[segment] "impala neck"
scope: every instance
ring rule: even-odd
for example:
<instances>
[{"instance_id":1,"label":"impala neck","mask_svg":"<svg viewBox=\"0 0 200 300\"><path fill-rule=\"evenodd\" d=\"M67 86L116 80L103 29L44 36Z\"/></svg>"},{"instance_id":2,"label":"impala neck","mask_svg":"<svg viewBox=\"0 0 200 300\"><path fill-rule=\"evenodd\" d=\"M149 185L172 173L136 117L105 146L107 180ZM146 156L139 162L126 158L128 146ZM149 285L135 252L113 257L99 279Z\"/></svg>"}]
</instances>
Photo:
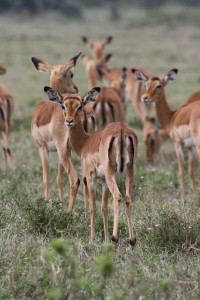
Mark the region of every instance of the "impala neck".
<instances>
[{"instance_id":1,"label":"impala neck","mask_svg":"<svg viewBox=\"0 0 200 300\"><path fill-rule=\"evenodd\" d=\"M89 137L89 136L85 131L82 124L81 120L79 120L73 127L69 128L69 137L70 145L71 145L73 150L75 151L78 156L81 156L81 153L83 148Z\"/></svg>"},{"instance_id":2,"label":"impala neck","mask_svg":"<svg viewBox=\"0 0 200 300\"><path fill-rule=\"evenodd\" d=\"M166 100L165 92L163 88L163 92L161 97L159 101L156 102L156 111L159 123L160 123L161 127L165 129L166 130L168 130L168 127L170 123L170 121L172 117L175 112L176 111L171 110L171 109L168 104Z\"/></svg>"}]
</instances>

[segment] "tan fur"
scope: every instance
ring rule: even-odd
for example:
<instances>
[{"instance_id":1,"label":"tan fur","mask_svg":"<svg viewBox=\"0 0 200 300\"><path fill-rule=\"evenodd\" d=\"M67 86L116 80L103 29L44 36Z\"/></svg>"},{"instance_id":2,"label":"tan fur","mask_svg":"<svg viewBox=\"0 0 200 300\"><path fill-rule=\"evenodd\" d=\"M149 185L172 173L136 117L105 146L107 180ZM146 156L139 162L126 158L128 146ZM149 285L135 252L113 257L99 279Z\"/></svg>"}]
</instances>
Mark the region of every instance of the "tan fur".
<instances>
[{"instance_id":1,"label":"tan fur","mask_svg":"<svg viewBox=\"0 0 200 300\"><path fill-rule=\"evenodd\" d=\"M84 194L86 211L87 213L87 198L89 198L91 223L91 240L95 237L95 209L96 178L100 177L103 181L102 202L102 210L104 222L104 226L105 240L108 241L108 200L110 192L113 198L114 216L114 224L112 240L118 242L118 229L119 207L122 197L116 182L116 176L122 175L125 179L125 184L126 194L125 198L127 218L129 229L130 244L134 245L136 240L134 236L131 218L131 208L132 204L131 195L134 179L134 167L137 154L137 137L132 129L126 123L118 122L109 124L104 130L95 132L90 136L85 132L81 121L82 111L81 107L83 107L90 101L94 101L98 95L97 88L87 93L83 99L77 95L77 99L71 99L65 95L58 95L60 103L65 105L64 116L65 121L69 128L69 139L73 149L81 158L82 173L84 180ZM53 89L48 88L46 91L50 100L55 101Z\"/></svg>"},{"instance_id":2,"label":"tan fur","mask_svg":"<svg viewBox=\"0 0 200 300\"><path fill-rule=\"evenodd\" d=\"M79 180L72 162L71 159L71 149L69 144L68 129L64 124L62 109L57 105L49 101L38 104L32 118L32 135L38 147L43 169L43 173L44 195L45 199L49 199L49 188L50 184L49 177L49 171L48 152L57 150L59 160L58 164L57 183L59 190L59 197L62 204L63 202L63 179L64 171L65 169L69 177L70 189L70 193L68 209L70 213L73 209L75 198L78 190ZM66 64L57 66L51 66L46 62L39 59L33 58L33 62L39 71L46 72L50 75L50 84L58 91L65 93L67 92L72 93L77 93L78 89L76 85L73 82L71 76L72 74L71 69L75 66L78 55L67 62ZM95 126L90 122L87 126L89 132L93 132ZM89 112L89 118L92 114L92 111ZM85 121L87 123L87 115Z\"/></svg>"},{"instance_id":3,"label":"tan fur","mask_svg":"<svg viewBox=\"0 0 200 300\"><path fill-rule=\"evenodd\" d=\"M191 179L193 193L196 193L196 188L194 172L194 145L198 153L200 156L200 110L199 101L195 101L187 103L175 111L171 110L166 100L165 91L164 86L175 77L178 70L174 69L169 71L164 78L160 77L147 77L139 71L135 70L135 73L139 80L143 79L143 83L145 83L146 88L146 92L142 97L143 101L150 103L154 101L156 104L156 110L159 121L161 125L166 131L172 140L174 144L176 154L178 162L179 183L180 185L181 198L184 199L184 172L183 163L184 157L182 151L182 147L187 147L189 151L189 163L188 172Z\"/></svg>"},{"instance_id":4,"label":"tan fur","mask_svg":"<svg viewBox=\"0 0 200 300\"><path fill-rule=\"evenodd\" d=\"M114 88L107 87L103 87L94 104L93 107L95 113L96 119L96 125L98 129L102 129L108 124L112 122L123 122L125 117L124 109L123 104L119 96L119 95Z\"/></svg>"},{"instance_id":5,"label":"tan fur","mask_svg":"<svg viewBox=\"0 0 200 300\"><path fill-rule=\"evenodd\" d=\"M3 85L0 85L0 143L2 146L4 154L5 160L5 167L7 171L8 163L8 159L10 164L12 167L13 165L13 158L9 145L9 137L11 129L13 112L14 108L14 99L12 95L8 89ZM6 70L1 64L0 67L0 74L5 74Z\"/></svg>"},{"instance_id":6,"label":"tan fur","mask_svg":"<svg viewBox=\"0 0 200 300\"><path fill-rule=\"evenodd\" d=\"M93 58L96 59L101 59L104 55L104 49L105 45L106 45L111 42L112 38L112 37L109 36L102 40L97 41L90 39L86 37L82 37L83 42L89 46L92 50Z\"/></svg>"}]
</instances>

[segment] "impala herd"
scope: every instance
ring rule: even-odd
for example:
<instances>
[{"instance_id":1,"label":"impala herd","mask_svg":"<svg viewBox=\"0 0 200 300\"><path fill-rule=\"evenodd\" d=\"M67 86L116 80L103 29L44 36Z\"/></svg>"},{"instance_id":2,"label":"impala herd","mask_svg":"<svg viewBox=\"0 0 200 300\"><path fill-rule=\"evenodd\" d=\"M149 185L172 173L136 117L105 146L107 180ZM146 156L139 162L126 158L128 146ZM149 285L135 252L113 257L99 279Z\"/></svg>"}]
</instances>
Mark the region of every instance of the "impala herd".
<instances>
[{"instance_id":1,"label":"impala herd","mask_svg":"<svg viewBox=\"0 0 200 300\"><path fill-rule=\"evenodd\" d=\"M178 163L178 171L181 199L184 203L184 170L183 165L184 161L183 148L188 148L188 171L192 184L192 192L196 194L196 188L194 170L194 158L195 148L200 156L200 110L199 106L200 92L194 93L183 106L174 111L168 105L165 94L165 86L174 79L179 70L171 69L164 77L152 76L145 70L141 68L134 69L122 67L118 68L109 68L107 63L111 56L104 53L104 47L112 41L113 37L109 36L101 41L95 41L83 36L81 40L92 49L92 60L80 53L67 61L65 64L52 66L44 60L33 57L32 61L37 70L49 74L50 80L50 87L46 86L44 90L48 97L49 101L40 102L37 106L33 115L31 124L32 136L38 148L43 171L44 198L48 201L50 184L49 171L49 152L56 151L58 156L58 163L57 182L61 204L63 204L64 196L63 184L64 170L68 175L70 187L68 211L72 213L80 182L71 157L72 150L79 156L81 165L85 211L85 216L88 217L88 204L89 204L91 227L91 239L95 239L96 185L96 179L100 178L102 182L102 199L101 208L103 217L105 241L108 241L108 200L111 194L113 201L114 219L112 241L118 243L118 230L119 210L122 197L117 181L119 177L124 177L126 213L129 231L129 242L132 247L136 242L132 222L132 190L134 182L135 165L138 151L138 139L132 128L125 123L128 102L132 103L134 109L140 118L146 147L146 159L150 162L154 160L164 140L168 137L173 141ZM5 168L7 169L8 161L13 166L13 159L9 145L9 138L14 102L13 96L4 86L0 84L0 140L5 158ZM78 87L74 84L72 70L76 65L79 56L85 66L88 79L89 91L83 96L78 95ZM0 75L6 72L4 67L0 65ZM99 79L103 82L103 87L97 87Z\"/></svg>"}]
</instances>

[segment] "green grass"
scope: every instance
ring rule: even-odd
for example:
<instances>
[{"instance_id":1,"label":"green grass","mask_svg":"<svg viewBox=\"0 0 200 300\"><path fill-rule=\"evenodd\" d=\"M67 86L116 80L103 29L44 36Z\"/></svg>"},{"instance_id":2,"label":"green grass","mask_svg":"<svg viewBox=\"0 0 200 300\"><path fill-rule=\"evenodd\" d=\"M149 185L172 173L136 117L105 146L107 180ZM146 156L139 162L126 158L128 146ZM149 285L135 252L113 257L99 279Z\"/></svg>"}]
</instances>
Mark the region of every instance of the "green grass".
<instances>
[{"instance_id":1,"label":"green grass","mask_svg":"<svg viewBox=\"0 0 200 300\"><path fill-rule=\"evenodd\" d=\"M200 49L199 18L198 10L176 7L172 12L170 7L148 15L144 12L130 8L122 11L122 18L117 22L109 22L107 13L102 9L85 11L83 20L74 20L51 12L34 18L9 15L0 17L1 59L0 63L7 67L7 73L1 77L1 83L6 85L12 92L16 100L11 141L16 167L5 174L3 167L3 156L0 152L1 165L0 172L0 228L1 232L0 245L0 299L161 299L200 299L199 287L200 267L199 255L200 245L199 234L200 230L199 207L200 191L199 184L200 180L198 162L196 164L197 196L192 196L186 167L186 205L181 207L178 192L177 165L174 149L170 139L166 140L153 166L148 166L145 160L145 150L140 123L131 105L128 110L127 122L135 129L139 138L139 150L134 187L133 206L133 218L137 241L136 247L132 250L128 245L128 230L125 212L125 205L122 201L119 225L119 244L116 249L104 248L103 241L103 222L100 208L101 188L98 184L96 227L96 240L90 243L90 221L84 218L83 194L80 187L73 214L67 214L69 191L67 176L65 176L65 200L64 207L60 208L56 180L56 154L51 154L51 189L50 200L47 204L43 198L42 169L37 149L31 137L31 117L38 102L46 98L43 92L43 86L49 84L49 78L44 74L37 72L31 61L32 56L43 59L53 65L62 63L80 52L90 55L89 49L81 41L82 34L96 39L113 34L114 40L104 51L114 53L109 66L143 67L155 75L164 75L169 69L177 67L180 71L175 81L167 87L167 96L171 107L177 108L194 92L199 90L200 66L199 47ZM83 64L78 60L74 73L74 79L82 94L87 91L88 85ZM110 201L109 235L112 234L113 217L112 202ZM79 160L74 156L76 168L80 174ZM51 242L54 238L61 239Z\"/></svg>"}]
</instances>

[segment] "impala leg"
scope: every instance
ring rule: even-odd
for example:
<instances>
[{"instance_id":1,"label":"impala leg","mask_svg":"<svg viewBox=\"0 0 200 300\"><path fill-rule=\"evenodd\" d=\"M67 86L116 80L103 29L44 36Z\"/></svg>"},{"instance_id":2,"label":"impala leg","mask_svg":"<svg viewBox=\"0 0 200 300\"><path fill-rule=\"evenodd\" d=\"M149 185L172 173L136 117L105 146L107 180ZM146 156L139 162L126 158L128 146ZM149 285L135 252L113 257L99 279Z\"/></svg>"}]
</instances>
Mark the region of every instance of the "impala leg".
<instances>
[{"instance_id":1,"label":"impala leg","mask_svg":"<svg viewBox=\"0 0 200 300\"><path fill-rule=\"evenodd\" d=\"M131 246L134 246L136 243L136 239L134 235L132 221L132 205L131 194L133 186L134 178L134 176L133 169L129 169L131 170L128 170L125 178L125 182L126 196L125 195L126 211L127 220L129 231L129 242Z\"/></svg>"},{"instance_id":2,"label":"impala leg","mask_svg":"<svg viewBox=\"0 0 200 300\"><path fill-rule=\"evenodd\" d=\"M44 198L47 200L49 197L49 188L50 184L49 175L49 167L48 156L48 152L46 148L42 147L40 147L39 150L39 154L41 159L43 171L43 177L44 193Z\"/></svg>"},{"instance_id":3,"label":"impala leg","mask_svg":"<svg viewBox=\"0 0 200 300\"><path fill-rule=\"evenodd\" d=\"M86 220L88 217L88 203L89 193L88 191L87 180L85 176L83 179L83 188L84 200L85 216Z\"/></svg>"},{"instance_id":4,"label":"impala leg","mask_svg":"<svg viewBox=\"0 0 200 300\"><path fill-rule=\"evenodd\" d=\"M185 194L184 189L184 176L183 159L183 154L182 145L180 144L175 143L174 146L175 146L175 150L178 162L178 168L179 182L180 188L181 200L184 205Z\"/></svg>"},{"instance_id":5,"label":"impala leg","mask_svg":"<svg viewBox=\"0 0 200 300\"><path fill-rule=\"evenodd\" d=\"M91 173L90 177L87 177L87 182L89 195L90 211L91 229L91 239L92 241L95 237L95 223L96 205L95 201L96 191L96 185L95 178L94 178Z\"/></svg>"},{"instance_id":6,"label":"impala leg","mask_svg":"<svg viewBox=\"0 0 200 300\"><path fill-rule=\"evenodd\" d=\"M74 205L75 199L77 194L80 181L78 177L75 169L71 160L71 155L69 149L66 150L66 148L62 150L64 151L60 151L60 148L58 151L59 158L68 175L70 186L70 197L68 207L68 212L72 212ZM57 148L58 150L58 147Z\"/></svg>"},{"instance_id":7,"label":"impala leg","mask_svg":"<svg viewBox=\"0 0 200 300\"><path fill-rule=\"evenodd\" d=\"M192 184L192 188L193 194L196 194L196 186L195 181L194 166L194 157L195 151L194 147L193 147L189 149L188 162L188 173L190 177Z\"/></svg>"},{"instance_id":8,"label":"impala leg","mask_svg":"<svg viewBox=\"0 0 200 300\"><path fill-rule=\"evenodd\" d=\"M107 174L106 177L106 182L109 189L112 195L113 199L114 217L113 233L112 237L112 241L116 243L118 243L118 229L119 211L121 199L121 195L117 185L116 180L114 175Z\"/></svg>"},{"instance_id":9,"label":"impala leg","mask_svg":"<svg viewBox=\"0 0 200 300\"><path fill-rule=\"evenodd\" d=\"M10 165L14 164L12 162L13 159L11 151L9 147L8 134L8 132L3 132L1 133L2 137L2 143L3 149L5 160L5 168L7 171L8 163L8 157L9 159Z\"/></svg>"},{"instance_id":10,"label":"impala leg","mask_svg":"<svg viewBox=\"0 0 200 300\"><path fill-rule=\"evenodd\" d=\"M104 180L102 187L102 201L101 210L103 215L104 229L104 233L105 241L108 241L108 202L109 194L110 194L109 190L105 181Z\"/></svg>"},{"instance_id":11,"label":"impala leg","mask_svg":"<svg viewBox=\"0 0 200 300\"><path fill-rule=\"evenodd\" d=\"M63 190L64 174L64 168L61 162L60 161L59 159L58 165L57 180L57 184L59 191L59 197L61 205L63 206Z\"/></svg>"}]
</instances>

